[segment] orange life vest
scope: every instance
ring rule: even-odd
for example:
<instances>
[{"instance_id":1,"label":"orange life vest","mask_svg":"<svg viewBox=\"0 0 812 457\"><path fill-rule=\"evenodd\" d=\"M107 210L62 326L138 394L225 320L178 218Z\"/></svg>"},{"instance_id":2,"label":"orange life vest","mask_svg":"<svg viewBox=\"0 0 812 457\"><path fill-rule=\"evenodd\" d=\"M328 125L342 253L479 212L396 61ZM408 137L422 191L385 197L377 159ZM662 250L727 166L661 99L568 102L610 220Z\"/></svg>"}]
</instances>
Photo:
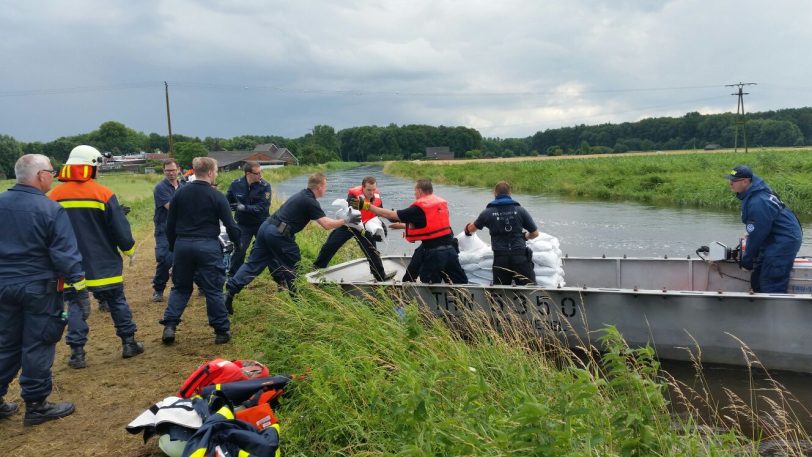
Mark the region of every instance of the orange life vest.
<instances>
[{"instance_id":1,"label":"orange life vest","mask_svg":"<svg viewBox=\"0 0 812 457\"><path fill-rule=\"evenodd\" d=\"M404 235L407 241L411 242L434 239L453 234L450 223L447 201L432 194L424 196L413 202L412 206L416 206L422 209L425 214L426 220L426 226L421 228L414 228L411 224L407 224Z\"/></svg>"},{"instance_id":2,"label":"orange life vest","mask_svg":"<svg viewBox=\"0 0 812 457\"><path fill-rule=\"evenodd\" d=\"M349 189L347 194L351 197L359 197L363 195L363 190L361 185ZM361 210L361 219L363 224L377 216L370 211L366 210ZM382 201L380 195L377 191L374 194L373 199L369 201L370 205L378 207L382 207Z\"/></svg>"}]
</instances>

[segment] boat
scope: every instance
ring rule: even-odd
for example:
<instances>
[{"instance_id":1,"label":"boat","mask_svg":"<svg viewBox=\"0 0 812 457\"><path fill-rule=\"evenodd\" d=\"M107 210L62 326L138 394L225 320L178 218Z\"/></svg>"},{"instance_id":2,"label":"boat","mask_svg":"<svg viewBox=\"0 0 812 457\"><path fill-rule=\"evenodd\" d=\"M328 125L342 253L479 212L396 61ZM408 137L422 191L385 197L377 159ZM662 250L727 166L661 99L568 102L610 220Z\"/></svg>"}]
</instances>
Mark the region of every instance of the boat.
<instances>
[{"instance_id":1,"label":"boat","mask_svg":"<svg viewBox=\"0 0 812 457\"><path fill-rule=\"evenodd\" d=\"M436 314L457 315L467 312L481 312L495 322L509 322L514 318L521 318L543 337L552 332L572 347L599 347L598 339L609 325L616 326L631 347L653 346L659 358L723 364L812 373L812 342L808 329L812 319L812 260L797 258L792 274L789 294L756 293L750 292L749 272L741 270L735 261L710 261L698 258L570 257L565 255L562 259L567 284L559 287L425 284L392 280L380 283L373 279L366 259L353 260L307 274L307 280L314 284L336 284L348 293L361 295L381 291L408 300L416 299ZM382 259L386 271L397 271L395 278L402 278L410 256L386 256Z\"/></svg>"}]
</instances>

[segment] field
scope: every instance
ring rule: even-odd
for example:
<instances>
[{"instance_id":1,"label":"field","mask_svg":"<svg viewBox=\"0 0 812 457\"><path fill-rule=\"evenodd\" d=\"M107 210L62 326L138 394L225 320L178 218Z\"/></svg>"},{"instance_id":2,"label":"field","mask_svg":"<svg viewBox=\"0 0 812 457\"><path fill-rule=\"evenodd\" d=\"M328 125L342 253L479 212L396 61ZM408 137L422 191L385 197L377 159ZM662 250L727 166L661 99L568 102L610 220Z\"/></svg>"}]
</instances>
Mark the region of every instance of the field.
<instances>
[{"instance_id":1,"label":"field","mask_svg":"<svg viewBox=\"0 0 812 457\"><path fill-rule=\"evenodd\" d=\"M396 304L384 291L360 301L331 288L317 289L302 283L298 298L277 290L265 273L237 297L232 325L235 338L229 345L214 346L212 330L206 324L204 300L194 293L173 346L161 345L159 320L165 304L150 302L150 282L154 267L150 193L153 180L118 175L106 181L134 211L130 214L137 240L137 261L131 266L125 262L125 288L147 353L124 361L108 315L93 310L87 369L74 370L67 368L68 347L59 343L55 364L53 400L76 401L77 413L57 422L23 429L21 413L3 421L0 431L0 453L27 456L51 454L145 456L161 456L154 438L144 445L140 437L128 435L123 427L151 404L175 392L185 377L201 362L217 357L259 359L275 374L298 373L307 375L286 393L277 412L282 426L283 454L288 456L573 455L756 455L758 444L744 439L736 427L722 418L710 425L692 417L672 418L668 408L667 383L658 373L651 349L629 350L617 334L607 342L612 349L603 361L571 359L563 348L541 343L520 329L502 336L476 320L464 323L465 333L454 332L440 320L424 314L414 302L406 305L404 318L397 315ZM307 270L328 233L312 224L296 237L303 254L302 269ZM789 423L771 431L771 437L792 441L807 438ZM342 248L336 261L360 256L355 245ZM6 400L19 401L16 380ZM266 180L281 179L273 173L266 173ZM726 426L726 430L711 431L711 426Z\"/></svg>"},{"instance_id":2,"label":"field","mask_svg":"<svg viewBox=\"0 0 812 457\"><path fill-rule=\"evenodd\" d=\"M760 150L747 153L720 152L635 154L615 155L552 157L543 160L483 161L454 161L438 163L428 161L410 162L391 162L386 165L386 172L413 178L428 177L437 182L490 188L500 180L509 181L516 193L543 194L555 194L568 197L615 201L635 201L654 205L694 207L726 210L739 208L740 203L731 192L724 177L735 165L744 164L751 166L756 174L762 176L787 205L800 216L812 217L812 183L809 179L812 168L812 150Z\"/></svg>"}]
</instances>

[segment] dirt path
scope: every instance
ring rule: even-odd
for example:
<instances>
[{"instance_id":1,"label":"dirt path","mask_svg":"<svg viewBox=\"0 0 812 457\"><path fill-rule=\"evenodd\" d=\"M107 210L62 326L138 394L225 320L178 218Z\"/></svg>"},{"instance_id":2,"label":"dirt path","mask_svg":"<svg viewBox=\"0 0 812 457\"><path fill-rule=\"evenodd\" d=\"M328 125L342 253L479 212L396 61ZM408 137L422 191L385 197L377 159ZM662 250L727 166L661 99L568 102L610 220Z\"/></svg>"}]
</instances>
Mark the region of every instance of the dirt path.
<instances>
[{"instance_id":1,"label":"dirt path","mask_svg":"<svg viewBox=\"0 0 812 457\"><path fill-rule=\"evenodd\" d=\"M179 326L176 343L170 347L162 346L160 338L163 327L158 322L166 304L151 302L151 279L154 272L154 240L151 229L136 235L138 246L135 264L130 268L125 260L125 291L139 329L136 337L145 343L146 353L127 360L121 358L121 341L116 335L109 313L98 312L95 302L89 322L91 329L87 349L88 368L80 370L68 368L69 348L63 343L58 344L53 370L54 388L50 401L74 401L77 411L67 418L33 427L22 427L23 408L16 379L5 399L19 403L22 411L9 418L0 421L0 455L29 456L58 455L163 456L153 437L145 446L140 435L131 435L125 431L125 425L153 403L177 392L181 382L203 361L219 356L235 358L233 344L213 345L213 331L206 323L204 298L194 293L183 317L185 321Z\"/></svg>"}]
</instances>

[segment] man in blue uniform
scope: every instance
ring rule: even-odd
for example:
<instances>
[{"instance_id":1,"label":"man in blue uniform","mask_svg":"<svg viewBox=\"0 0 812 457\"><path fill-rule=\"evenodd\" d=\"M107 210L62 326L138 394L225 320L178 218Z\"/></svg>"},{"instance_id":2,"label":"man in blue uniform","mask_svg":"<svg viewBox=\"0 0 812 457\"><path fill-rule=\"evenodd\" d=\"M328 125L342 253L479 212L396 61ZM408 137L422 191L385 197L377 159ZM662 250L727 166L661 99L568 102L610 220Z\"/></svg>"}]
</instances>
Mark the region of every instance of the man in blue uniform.
<instances>
[{"instance_id":1,"label":"man in blue uniform","mask_svg":"<svg viewBox=\"0 0 812 457\"><path fill-rule=\"evenodd\" d=\"M271 185L266 181L262 179L262 171L258 162L249 161L243 166L244 176L233 181L229 187L226 195L230 205L235 212L235 218L241 233L239 243L240 249L233 252L231 259L231 264L228 273L229 277L234 276L244 261L247 249L253 239L256 235L261 224L268 218L271 199Z\"/></svg>"},{"instance_id":2,"label":"man in blue uniform","mask_svg":"<svg viewBox=\"0 0 812 457\"><path fill-rule=\"evenodd\" d=\"M74 412L75 406L69 402L53 404L46 400L52 390L51 370L55 354L55 345L61 338L65 325L63 295L58 286L61 278L71 285L69 294L65 294L69 300L81 301L85 307L90 307L81 260L81 256L71 223L65 209L45 196L51 185L55 172L48 158L41 154L23 155L15 164L16 185L0 195L0 232L3 236L0 246L0 418L13 415L18 409L18 405L2 401L10 383L22 367L20 378L21 396L27 405L23 425L34 425L69 415Z\"/></svg>"},{"instance_id":3,"label":"man in blue uniform","mask_svg":"<svg viewBox=\"0 0 812 457\"><path fill-rule=\"evenodd\" d=\"M174 344L176 329L191 295L196 273L199 281L198 285L205 295L209 325L215 330L215 344L226 344L231 338L229 317L223 301L223 288L225 277L222 247L219 240L220 224L224 225L229 238L234 242L235 248L239 248L240 232L232 217L226 197L213 187L217 174L217 161L207 157L197 157L192 161L196 179L178 190L172 200L167 218L166 233L170 249L174 254L174 263L172 273L173 284L163 319L159 322L165 327L161 338L164 344Z\"/></svg>"},{"instance_id":4,"label":"man in blue uniform","mask_svg":"<svg viewBox=\"0 0 812 457\"><path fill-rule=\"evenodd\" d=\"M152 298L154 302L163 302L163 296L172 266L172 258L166 236L166 222L171 200L177 189L181 186L181 182L178 178L180 170L178 162L172 157L163 162L163 170L165 178L156 185L153 192L154 200L154 215L153 219L154 227L156 270L152 283L154 292Z\"/></svg>"},{"instance_id":5,"label":"man in blue uniform","mask_svg":"<svg viewBox=\"0 0 812 457\"><path fill-rule=\"evenodd\" d=\"M787 293L791 271L796 256L800 248L803 234L797 217L759 176L755 175L749 167L739 164L726 177L730 183L730 188L742 202L741 220L745 225L747 234L746 247L740 259L741 267L751 271L751 287L754 292L775 293Z\"/></svg>"},{"instance_id":6,"label":"man in blue uniform","mask_svg":"<svg viewBox=\"0 0 812 457\"><path fill-rule=\"evenodd\" d=\"M308 178L308 187L292 196L260 227L254 247L248 259L233 277L229 279L227 285L226 306L230 309L234 297L264 269L274 265L278 265L276 272L290 292L295 293L294 281L296 274L296 267L301 258L300 250L295 240L295 234L302 230L311 220L315 220L323 229L330 230L343 226L348 222L342 219L333 219L326 216L317 199L326 194L327 184L326 176L321 173L315 173ZM361 221L359 216L354 222Z\"/></svg>"},{"instance_id":7,"label":"man in blue uniform","mask_svg":"<svg viewBox=\"0 0 812 457\"><path fill-rule=\"evenodd\" d=\"M489 229L491 240L491 246L494 254L493 265L493 283L499 285L509 285L513 283L520 285L531 284L535 282L534 265L532 259L532 251L526 246L526 241L537 237L539 233L536 225L529 213L512 198L510 185L504 181L500 181L494 188L495 199L488 204L473 223L465 224L464 233L468 236L485 227Z\"/></svg>"}]
</instances>

